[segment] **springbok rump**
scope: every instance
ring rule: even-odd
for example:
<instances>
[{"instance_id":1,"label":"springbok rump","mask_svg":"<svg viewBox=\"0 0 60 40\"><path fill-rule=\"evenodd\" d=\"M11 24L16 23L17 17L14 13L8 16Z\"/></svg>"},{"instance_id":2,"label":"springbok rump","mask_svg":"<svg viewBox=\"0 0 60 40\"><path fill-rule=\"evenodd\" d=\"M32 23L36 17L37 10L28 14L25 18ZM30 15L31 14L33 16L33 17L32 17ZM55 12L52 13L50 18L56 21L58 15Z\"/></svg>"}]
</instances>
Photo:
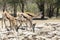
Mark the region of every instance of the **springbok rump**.
<instances>
[{"instance_id":1,"label":"springbok rump","mask_svg":"<svg viewBox=\"0 0 60 40\"><path fill-rule=\"evenodd\" d=\"M31 29L32 25L32 20L31 20L26 17L27 15L26 16L22 14L19 16L20 20L20 27L23 26L21 25L25 23L26 27L30 27ZM29 16L28 15L28 17L29 17Z\"/></svg>"},{"instance_id":2,"label":"springbok rump","mask_svg":"<svg viewBox=\"0 0 60 40\"><path fill-rule=\"evenodd\" d=\"M34 27L36 23L33 24L32 21L32 19L40 15L41 14L33 15L33 13L26 12L28 13L20 13L18 14L19 18L20 20L21 18L20 23L20 28L22 24L22 23L26 23L27 26L32 29L33 28L34 29L33 25Z\"/></svg>"}]
</instances>

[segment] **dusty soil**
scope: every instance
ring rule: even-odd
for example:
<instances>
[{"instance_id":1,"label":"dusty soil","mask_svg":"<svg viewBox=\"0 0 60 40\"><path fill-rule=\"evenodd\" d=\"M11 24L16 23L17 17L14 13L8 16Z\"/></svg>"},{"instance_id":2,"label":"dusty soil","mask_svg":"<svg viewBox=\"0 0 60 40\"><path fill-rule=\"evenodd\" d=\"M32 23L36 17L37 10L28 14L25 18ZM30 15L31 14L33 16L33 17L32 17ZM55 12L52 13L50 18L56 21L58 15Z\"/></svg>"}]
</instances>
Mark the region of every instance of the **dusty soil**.
<instances>
[{"instance_id":1,"label":"dusty soil","mask_svg":"<svg viewBox=\"0 0 60 40\"><path fill-rule=\"evenodd\" d=\"M35 32L30 31L26 30L18 29L18 32L17 32L14 30L7 31L5 27L5 26L4 24L2 29L2 23L0 19L0 40L60 40L60 19L52 19L54 18L47 20L34 20L31 22L36 23L35 28ZM9 22L7 20L6 25L9 26Z\"/></svg>"},{"instance_id":2,"label":"dusty soil","mask_svg":"<svg viewBox=\"0 0 60 40\"><path fill-rule=\"evenodd\" d=\"M35 30L34 34L32 31L30 31L19 29L18 32L12 30L8 31L7 31L5 27L3 28L2 29L1 20L0 23L0 40L60 40L60 20L52 19L54 20L33 20L33 23L36 23ZM8 23L10 22L6 22ZM7 25L8 25L9 24L7 24Z\"/></svg>"}]
</instances>

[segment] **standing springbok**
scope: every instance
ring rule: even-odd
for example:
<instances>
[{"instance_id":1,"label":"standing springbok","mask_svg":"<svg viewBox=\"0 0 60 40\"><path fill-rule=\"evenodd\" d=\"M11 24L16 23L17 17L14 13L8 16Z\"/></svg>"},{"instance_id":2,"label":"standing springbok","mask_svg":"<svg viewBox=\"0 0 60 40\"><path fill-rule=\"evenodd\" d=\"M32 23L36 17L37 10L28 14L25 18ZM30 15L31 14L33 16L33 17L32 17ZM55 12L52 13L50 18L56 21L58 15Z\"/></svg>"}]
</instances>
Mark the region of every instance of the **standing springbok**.
<instances>
[{"instance_id":1,"label":"standing springbok","mask_svg":"<svg viewBox=\"0 0 60 40\"><path fill-rule=\"evenodd\" d=\"M21 20L20 21L21 26L20 24L21 27L23 21L23 24L25 21L26 25L29 24L28 26L29 28L33 28L34 30L32 20L35 16L36 17L40 15L41 14L35 15L33 15L29 13L22 13L18 14L18 15ZM26 19L23 19L24 18Z\"/></svg>"},{"instance_id":2,"label":"standing springbok","mask_svg":"<svg viewBox=\"0 0 60 40\"><path fill-rule=\"evenodd\" d=\"M27 15L26 13L19 13L19 15L18 16L20 20L20 28L24 22L25 23L27 27L31 28L32 27L32 20L29 19L30 18L29 15ZM29 18L28 17L29 17Z\"/></svg>"},{"instance_id":3,"label":"standing springbok","mask_svg":"<svg viewBox=\"0 0 60 40\"><path fill-rule=\"evenodd\" d=\"M5 11L4 12L4 18L8 20L9 20L10 24L10 28L15 30L17 28L16 19L16 18L10 15L9 12ZM6 27L7 29L9 28L7 27ZM5 24L5 21L4 22Z\"/></svg>"}]
</instances>

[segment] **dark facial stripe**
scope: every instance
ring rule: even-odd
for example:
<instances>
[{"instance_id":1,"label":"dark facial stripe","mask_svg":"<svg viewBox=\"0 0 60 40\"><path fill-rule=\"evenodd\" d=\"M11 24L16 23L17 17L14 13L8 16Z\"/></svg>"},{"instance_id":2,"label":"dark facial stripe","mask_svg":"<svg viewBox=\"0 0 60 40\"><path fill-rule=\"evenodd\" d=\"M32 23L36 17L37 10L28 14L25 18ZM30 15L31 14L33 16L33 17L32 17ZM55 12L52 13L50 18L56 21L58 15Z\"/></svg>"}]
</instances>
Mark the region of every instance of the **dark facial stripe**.
<instances>
[{"instance_id":1,"label":"dark facial stripe","mask_svg":"<svg viewBox=\"0 0 60 40\"><path fill-rule=\"evenodd\" d=\"M33 15L29 14L28 13L29 16L34 17Z\"/></svg>"}]
</instances>

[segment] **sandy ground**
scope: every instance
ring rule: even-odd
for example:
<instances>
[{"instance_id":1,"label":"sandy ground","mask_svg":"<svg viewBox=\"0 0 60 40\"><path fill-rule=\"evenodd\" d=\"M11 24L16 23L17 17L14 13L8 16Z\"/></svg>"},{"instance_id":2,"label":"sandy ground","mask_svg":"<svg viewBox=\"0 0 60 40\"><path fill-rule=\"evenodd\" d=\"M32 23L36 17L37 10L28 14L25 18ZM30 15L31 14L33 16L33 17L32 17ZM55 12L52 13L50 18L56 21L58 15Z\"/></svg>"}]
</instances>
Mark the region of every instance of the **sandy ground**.
<instances>
[{"instance_id":1,"label":"sandy ground","mask_svg":"<svg viewBox=\"0 0 60 40\"><path fill-rule=\"evenodd\" d=\"M1 20L0 23L0 40L60 40L60 20L33 20L33 23L36 23L35 30L34 34L32 31L30 31L19 29L18 32L14 31L13 30L7 31L5 27L3 28L2 29ZM9 26L9 22L7 22L8 27Z\"/></svg>"},{"instance_id":2,"label":"sandy ground","mask_svg":"<svg viewBox=\"0 0 60 40\"><path fill-rule=\"evenodd\" d=\"M35 32L30 31L26 30L18 29L18 32L17 32L14 30L7 31L5 27L5 26L4 24L2 29L2 22L0 20L0 40L60 40L60 19L50 19L48 20L33 20L33 23L36 23L35 28ZM9 26L9 22L7 20L6 25Z\"/></svg>"}]
</instances>

